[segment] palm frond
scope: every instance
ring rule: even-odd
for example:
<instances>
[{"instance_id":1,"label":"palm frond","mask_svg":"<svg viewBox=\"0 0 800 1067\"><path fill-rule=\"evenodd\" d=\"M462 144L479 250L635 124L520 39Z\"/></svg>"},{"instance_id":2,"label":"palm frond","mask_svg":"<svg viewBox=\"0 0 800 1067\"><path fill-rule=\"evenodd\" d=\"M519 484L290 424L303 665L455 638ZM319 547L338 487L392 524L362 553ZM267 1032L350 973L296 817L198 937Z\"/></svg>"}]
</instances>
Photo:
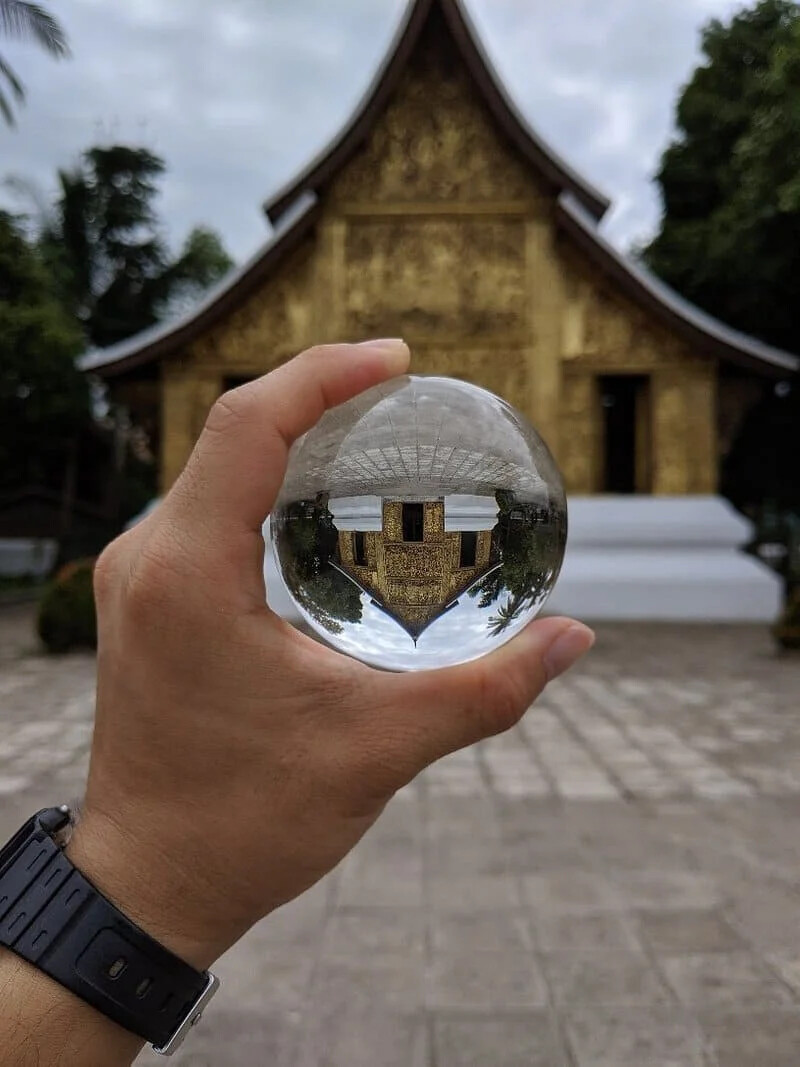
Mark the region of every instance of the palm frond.
<instances>
[{"instance_id":1,"label":"palm frond","mask_svg":"<svg viewBox=\"0 0 800 1067\"><path fill-rule=\"evenodd\" d=\"M1 88L0 90L0 115L2 115L6 123L10 126L15 126L15 117L9 101Z\"/></svg>"},{"instance_id":2,"label":"palm frond","mask_svg":"<svg viewBox=\"0 0 800 1067\"><path fill-rule=\"evenodd\" d=\"M5 81L10 88L15 102L20 103L24 100L25 94L24 87L11 67L0 55L0 85ZM10 101L4 92L0 88L0 112L8 125L15 125L14 115Z\"/></svg>"},{"instance_id":3,"label":"palm frond","mask_svg":"<svg viewBox=\"0 0 800 1067\"><path fill-rule=\"evenodd\" d=\"M34 41L55 57L65 57L70 53L65 32L58 21L40 5L29 0L0 0L0 33L13 39Z\"/></svg>"}]
</instances>

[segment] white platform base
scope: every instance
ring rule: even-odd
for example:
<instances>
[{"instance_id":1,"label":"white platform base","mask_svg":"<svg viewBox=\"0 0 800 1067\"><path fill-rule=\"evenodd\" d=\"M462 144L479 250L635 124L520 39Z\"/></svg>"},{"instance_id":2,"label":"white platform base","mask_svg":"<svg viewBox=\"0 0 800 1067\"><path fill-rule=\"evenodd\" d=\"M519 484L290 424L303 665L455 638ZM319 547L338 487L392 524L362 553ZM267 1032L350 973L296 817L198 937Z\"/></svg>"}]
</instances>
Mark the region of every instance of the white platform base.
<instances>
[{"instance_id":1,"label":"white platform base","mask_svg":"<svg viewBox=\"0 0 800 1067\"><path fill-rule=\"evenodd\" d=\"M596 621L774 622L782 604L782 582L775 573L739 549L752 536L748 522L719 497L572 497L569 504L570 533L564 567L547 609L549 614L561 613ZM297 626L301 619L276 566L265 522L266 548L264 566L268 600L273 610Z\"/></svg>"},{"instance_id":2,"label":"white platform base","mask_svg":"<svg viewBox=\"0 0 800 1067\"><path fill-rule=\"evenodd\" d=\"M563 570L546 610L551 613L564 613L590 620L634 620L714 622L773 622L779 613L782 595L781 581L772 571L739 549L751 538L749 523L718 497L589 497L570 499L570 536Z\"/></svg>"}]
</instances>

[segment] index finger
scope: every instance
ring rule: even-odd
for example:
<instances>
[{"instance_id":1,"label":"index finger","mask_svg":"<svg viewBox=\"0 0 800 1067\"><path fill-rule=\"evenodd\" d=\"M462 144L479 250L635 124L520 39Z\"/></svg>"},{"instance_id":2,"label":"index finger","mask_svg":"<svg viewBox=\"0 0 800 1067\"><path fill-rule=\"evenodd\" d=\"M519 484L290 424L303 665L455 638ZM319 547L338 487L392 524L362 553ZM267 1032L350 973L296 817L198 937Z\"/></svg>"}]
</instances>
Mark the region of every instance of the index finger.
<instances>
[{"instance_id":1,"label":"index finger","mask_svg":"<svg viewBox=\"0 0 800 1067\"><path fill-rule=\"evenodd\" d=\"M275 501L285 474L289 449L296 439L313 427L326 410L408 369L410 353L403 340L387 339L363 343L318 346L308 350L268 374L222 395L213 406L193 453L169 496L189 522L195 513L203 521L259 532Z\"/></svg>"}]
</instances>

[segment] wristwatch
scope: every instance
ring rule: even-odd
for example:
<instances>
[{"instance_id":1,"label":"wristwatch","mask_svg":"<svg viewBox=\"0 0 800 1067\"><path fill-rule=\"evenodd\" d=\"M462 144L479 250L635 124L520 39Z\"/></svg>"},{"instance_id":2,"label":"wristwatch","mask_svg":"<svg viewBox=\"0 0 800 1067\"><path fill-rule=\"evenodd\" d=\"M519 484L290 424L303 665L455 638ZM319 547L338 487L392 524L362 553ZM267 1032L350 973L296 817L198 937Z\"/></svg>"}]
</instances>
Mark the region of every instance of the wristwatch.
<instances>
[{"instance_id":1,"label":"wristwatch","mask_svg":"<svg viewBox=\"0 0 800 1067\"><path fill-rule=\"evenodd\" d=\"M68 859L63 851L73 819L68 805L41 810L0 850L0 945L10 949L118 1024L149 1042L157 1053L169 1056L178 1048L218 988L219 981L211 972L198 972L152 938L117 909Z\"/></svg>"}]
</instances>

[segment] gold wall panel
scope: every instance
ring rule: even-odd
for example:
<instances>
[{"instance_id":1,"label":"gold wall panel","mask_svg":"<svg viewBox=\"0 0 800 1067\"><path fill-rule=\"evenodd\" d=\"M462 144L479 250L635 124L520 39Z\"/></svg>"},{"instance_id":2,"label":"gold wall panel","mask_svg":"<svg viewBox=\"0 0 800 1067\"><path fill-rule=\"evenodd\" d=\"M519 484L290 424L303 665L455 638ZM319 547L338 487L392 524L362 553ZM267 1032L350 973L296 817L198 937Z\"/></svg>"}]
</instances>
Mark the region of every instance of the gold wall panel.
<instances>
[{"instance_id":1,"label":"gold wall panel","mask_svg":"<svg viewBox=\"0 0 800 1067\"><path fill-rule=\"evenodd\" d=\"M380 219L350 219L346 237L345 264L345 327L349 334L433 338L488 338L522 334L525 326L526 290L524 226L514 219L466 217L424 217Z\"/></svg>"}]
</instances>

